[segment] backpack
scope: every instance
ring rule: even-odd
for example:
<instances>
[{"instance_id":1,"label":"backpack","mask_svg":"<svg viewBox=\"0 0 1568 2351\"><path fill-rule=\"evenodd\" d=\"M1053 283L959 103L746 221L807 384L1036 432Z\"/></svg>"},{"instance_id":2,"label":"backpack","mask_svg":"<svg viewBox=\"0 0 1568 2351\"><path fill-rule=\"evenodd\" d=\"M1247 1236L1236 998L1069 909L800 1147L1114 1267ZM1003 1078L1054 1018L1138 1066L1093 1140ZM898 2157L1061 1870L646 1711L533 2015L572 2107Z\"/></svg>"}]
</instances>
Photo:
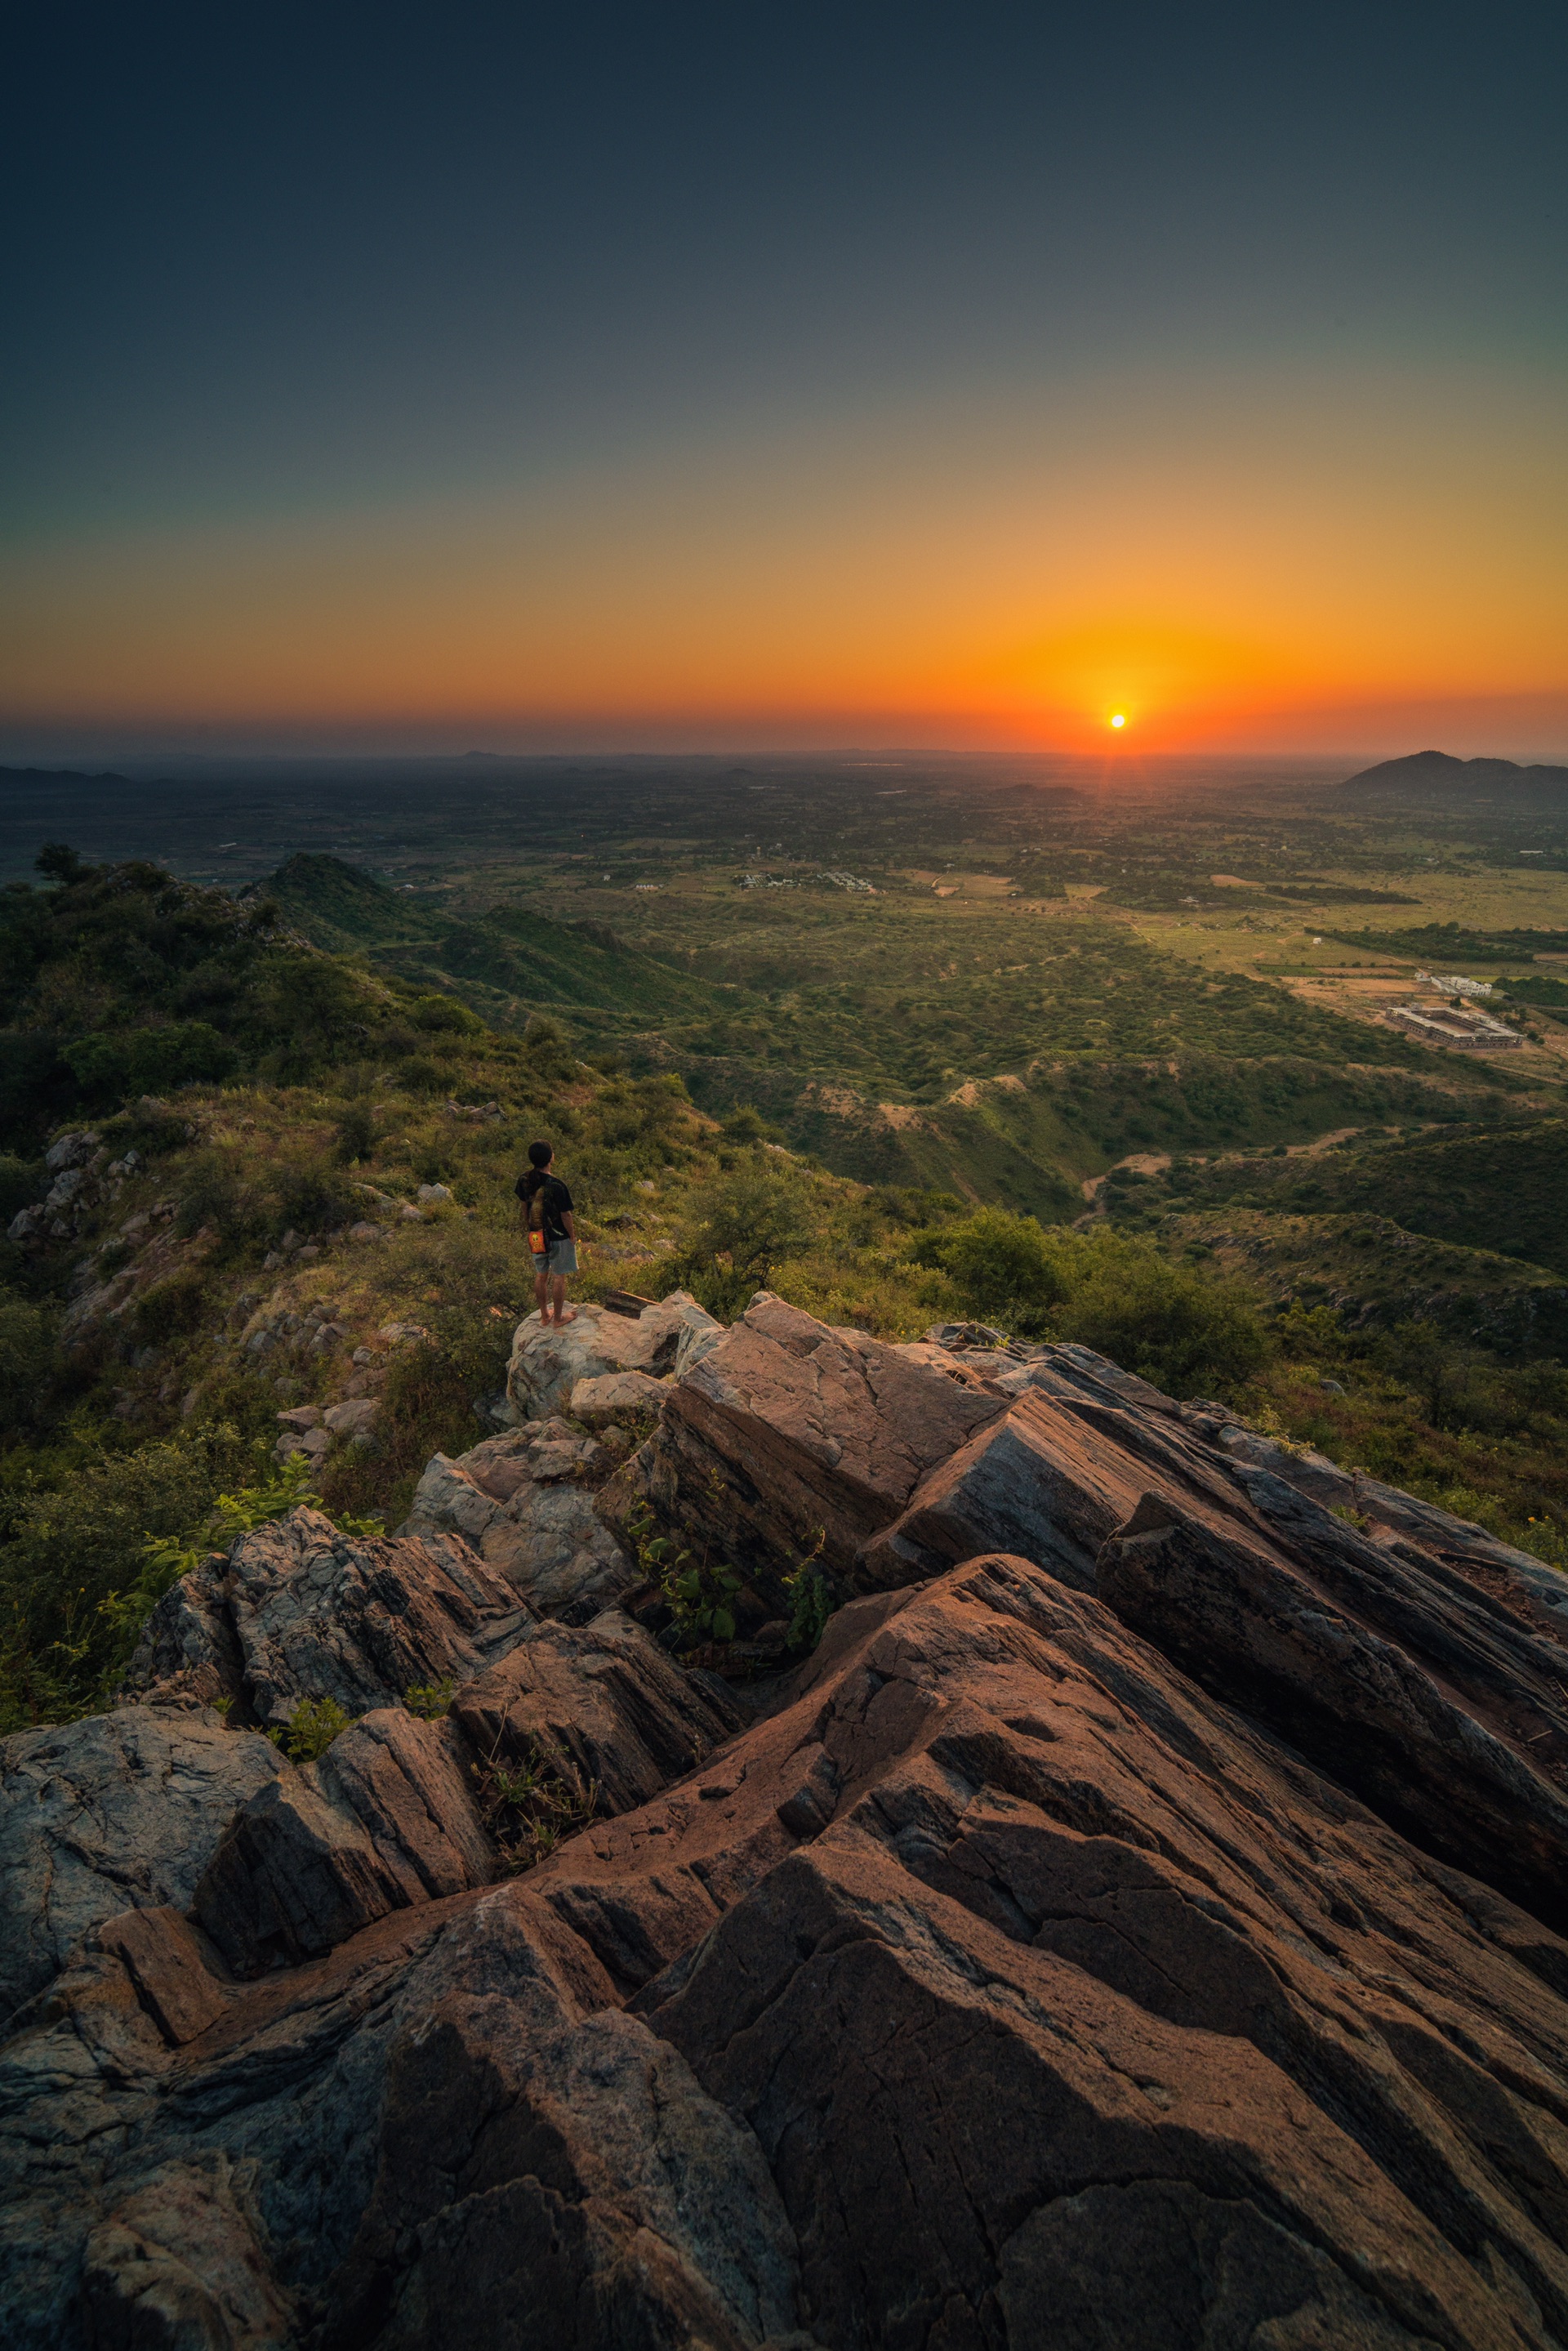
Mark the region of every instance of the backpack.
<instances>
[{"instance_id":1,"label":"backpack","mask_svg":"<svg viewBox=\"0 0 1568 2351\"><path fill-rule=\"evenodd\" d=\"M537 1260L548 1256L549 1238L545 1227L545 1194L547 1178L543 1171L537 1171L538 1180L525 1197L525 1221L528 1244L532 1256Z\"/></svg>"}]
</instances>

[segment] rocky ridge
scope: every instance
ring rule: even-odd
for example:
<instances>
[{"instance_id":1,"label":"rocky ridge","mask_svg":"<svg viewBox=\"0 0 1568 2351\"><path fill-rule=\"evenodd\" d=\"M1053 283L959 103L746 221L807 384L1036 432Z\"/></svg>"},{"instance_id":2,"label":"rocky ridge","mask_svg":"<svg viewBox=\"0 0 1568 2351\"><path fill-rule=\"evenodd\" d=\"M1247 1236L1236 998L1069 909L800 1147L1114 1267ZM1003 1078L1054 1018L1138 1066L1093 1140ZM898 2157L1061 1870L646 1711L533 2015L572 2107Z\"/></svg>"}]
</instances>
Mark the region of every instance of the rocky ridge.
<instances>
[{"instance_id":1,"label":"rocky ridge","mask_svg":"<svg viewBox=\"0 0 1568 2351\"><path fill-rule=\"evenodd\" d=\"M636 1318L591 1310L559 1335L521 1325L507 1386L514 1426L428 1471L399 1534L367 1541L302 1509L200 1564L155 1610L115 1713L8 1740L1 1810L0 2304L13 2344L398 2351L461 2338L509 2346L1186 2351L1556 2346L1568 2337L1568 1629L1562 1581L1470 1525L1251 1431L1217 1405L1178 1404L1080 1347L1013 1348L973 1324L894 1348L760 1295L728 1332L680 1294ZM645 1566L652 1534L739 1575L737 1640L672 1655L679 1629ZM265 1735L328 1703L354 1719L314 1761L290 1762ZM815 1654L791 1659L781 1633L804 1573L836 1604Z\"/></svg>"}]
</instances>

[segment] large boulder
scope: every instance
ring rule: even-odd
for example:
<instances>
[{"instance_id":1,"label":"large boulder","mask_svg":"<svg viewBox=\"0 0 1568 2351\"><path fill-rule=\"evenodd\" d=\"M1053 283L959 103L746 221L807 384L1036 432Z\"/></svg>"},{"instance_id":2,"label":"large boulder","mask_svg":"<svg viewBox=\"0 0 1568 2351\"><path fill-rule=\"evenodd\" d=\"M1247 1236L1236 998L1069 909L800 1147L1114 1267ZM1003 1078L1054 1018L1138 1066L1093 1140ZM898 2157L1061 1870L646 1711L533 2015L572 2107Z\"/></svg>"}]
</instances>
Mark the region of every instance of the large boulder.
<instances>
[{"instance_id":1,"label":"large boulder","mask_svg":"<svg viewBox=\"0 0 1568 2351\"><path fill-rule=\"evenodd\" d=\"M655 1377L687 1370L704 1348L715 1343L723 1328L687 1292L677 1290L634 1316L617 1313L592 1302L577 1305L572 1321L559 1328L545 1324L536 1311L517 1326L507 1377L507 1395L523 1420L542 1419L566 1408L576 1383L618 1371L638 1371Z\"/></svg>"},{"instance_id":2,"label":"large boulder","mask_svg":"<svg viewBox=\"0 0 1568 2351\"><path fill-rule=\"evenodd\" d=\"M130 1706L62 1726L19 1732L0 1742L0 2016L7 2016L51 1980L97 1926L129 1908L169 1905L184 1909L235 1812L289 1769L266 1739L228 1730L218 1717L204 1711Z\"/></svg>"},{"instance_id":3,"label":"large boulder","mask_svg":"<svg viewBox=\"0 0 1568 2351\"><path fill-rule=\"evenodd\" d=\"M533 1612L583 1622L622 1595L636 1580L635 1573L595 1508L593 1491L570 1473L584 1465L587 1447L541 1444L536 1424L527 1424L454 1458L436 1454L420 1479L409 1517L399 1531L402 1536L459 1535Z\"/></svg>"},{"instance_id":4,"label":"large boulder","mask_svg":"<svg viewBox=\"0 0 1568 2351\"><path fill-rule=\"evenodd\" d=\"M646 1507L683 1541L732 1559L770 1603L788 1611L785 1581L804 1556L817 1556L828 1571L847 1579L866 1541L898 1515L922 1477L1006 1408L1008 1400L982 1382L967 1385L859 1332L830 1329L764 1291L721 1340L672 1385L659 1429L600 1494L600 1513L628 1540L634 1513Z\"/></svg>"},{"instance_id":5,"label":"large boulder","mask_svg":"<svg viewBox=\"0 0 1568 2351\"><path fill-rule=\"evenodd\" d=\"M302 1508L243 1537L176 1584L152 1613L127 1678L127 1692L161 1698L221 1681L245 1718L264 1724L286 1722L302 1700L332 1700L352 1715L400 1702L410 1687L467 1679L519 1636L533 1614L514 1585L454 1533L382 1539L345 1535L316 1510Z\"/></svg>"}]
</instances>

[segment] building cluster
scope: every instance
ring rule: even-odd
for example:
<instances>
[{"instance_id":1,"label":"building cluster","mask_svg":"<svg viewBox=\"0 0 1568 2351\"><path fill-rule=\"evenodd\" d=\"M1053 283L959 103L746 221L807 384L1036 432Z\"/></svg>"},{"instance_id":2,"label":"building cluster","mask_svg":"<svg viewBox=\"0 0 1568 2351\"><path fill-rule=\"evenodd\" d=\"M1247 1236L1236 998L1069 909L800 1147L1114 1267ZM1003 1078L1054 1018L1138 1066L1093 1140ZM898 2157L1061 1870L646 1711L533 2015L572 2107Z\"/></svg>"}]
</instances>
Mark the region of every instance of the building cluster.
<instances>
[{"instance_id":1,"label":"building cluster","mask_svg":"<svg viewBox=\"0 0 1568 2351\"><path fill-rule=\"evenodd\" d=\"M1496 993L1494 985L1460 976L1438 977L1418 970L1415 976L1417 982L1430 985L1445 995L1485 999Z\"/></svg>"},{"instance_id":2,"label":"building cluster","mask_svg":"<svg viewBox=\"0 0 1568 2351\"><path fill-rule=\"evenodd\" d=\"M798 877L778 877L763 872L747 871L736 876L737 886L743 889L788 889L802 886ZM846 891L876 894L875 886L857 876L838 871L826 870L807 878L824 882Z\"/></svg>"},{"instance_id":3,"label":"building cluster","mask_svg":"<svg viewBox=\"0 0 1568 2351\"><path fill-rule=\"evenodd\" d=\"M1515 1030L1473 1007L1447 1002L1438 1004L1415 1004L1390 1008L1386 1018L1424 1041L1462 1050L1492 1050L1520 1048L1521 1040Z\"/></svg>"}]
</instances>

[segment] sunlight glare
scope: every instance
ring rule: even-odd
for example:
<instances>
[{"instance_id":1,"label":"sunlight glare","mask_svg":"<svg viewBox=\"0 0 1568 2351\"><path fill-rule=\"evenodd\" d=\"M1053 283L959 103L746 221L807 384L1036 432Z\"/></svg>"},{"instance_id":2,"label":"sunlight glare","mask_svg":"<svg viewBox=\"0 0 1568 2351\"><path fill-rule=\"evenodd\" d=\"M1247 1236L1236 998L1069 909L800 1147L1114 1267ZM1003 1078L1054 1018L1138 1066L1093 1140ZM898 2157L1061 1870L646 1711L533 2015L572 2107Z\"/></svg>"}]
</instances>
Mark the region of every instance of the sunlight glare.
<instances>
[{"instance_id":1,"label":"sunlight glare","mask_svg":"<svg viewBox=\"0 0 1568 2351\"><path fill-rule=\"evenodd\" d=\"M1109 723L1113 729L1120 729L1126 726L1127 721L1125 714L1117 712L1111 716Z\"/></svg>"}]
</instances>

